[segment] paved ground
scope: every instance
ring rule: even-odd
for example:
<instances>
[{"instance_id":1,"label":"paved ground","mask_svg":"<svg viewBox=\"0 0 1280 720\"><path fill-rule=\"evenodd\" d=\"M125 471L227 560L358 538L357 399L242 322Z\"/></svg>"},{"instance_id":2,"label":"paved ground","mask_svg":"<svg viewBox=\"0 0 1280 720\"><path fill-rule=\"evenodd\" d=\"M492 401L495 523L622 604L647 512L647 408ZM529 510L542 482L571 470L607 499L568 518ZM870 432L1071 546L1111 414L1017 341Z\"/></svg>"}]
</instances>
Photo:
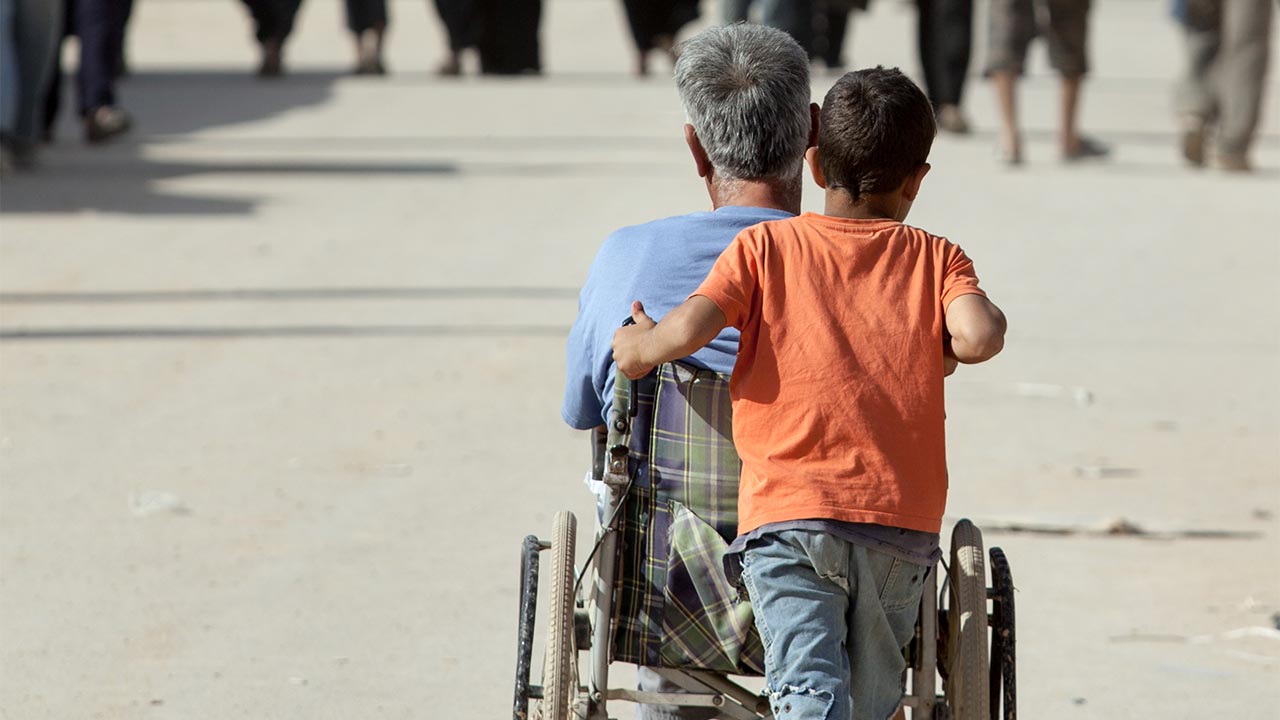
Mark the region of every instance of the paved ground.
<instances>
[{"instance_id":1,"label":"paved ground","mask_svg":"<svg viewBox=\"0 0 1280 720\"><path fill-rule=\"evenodd\" d=\"M613 227L706 206L680 138L681 118L669 80L632 81L619 7L605 0L557 0L547 3L545 79L438 81L427 72L440 55L440 30L420 2L396 2L390 79L350 79L338 2L310 0L290 56L296 73L276 83L255 82L244 12L230 0L149 0L139 4L124 102L139 116L139 132L111 148L85 149L66 125L40 173L5 180L0 205L0 717L13 720L83 718L492 718L509 711L519 539L567 507L588 518L585 441L558 422L563 337L575 311L575 294L598 242ZM1256 716L1280 705L1280 562L1280 389L1279 94L1274 82L1254 177L1186 171L1174 156L1169 83L1181 60L1161 1L1098 3L1085 124L1118 148L1111 165L1064 168L1053 157L1054 82L1039 65L1023 92L1031 138L1029 167L1010 173L994 164L990 89L976 80L968 100L979 131L969 139L940 138L915 222L947 233L967 247L1012 323L1007 352L989 366L964 370L949 382L952 517L975 516L1011 557L1018 585L1022 711L1032 719ZM854 63L914 66L911 7L882 0L851 39ZM1157 536L1098 534L1119 520ZM1065 535L1011 532L1013 526L1066 528ZM831 79L815 77L816 98Z\"/></svg>"}]
</instances>

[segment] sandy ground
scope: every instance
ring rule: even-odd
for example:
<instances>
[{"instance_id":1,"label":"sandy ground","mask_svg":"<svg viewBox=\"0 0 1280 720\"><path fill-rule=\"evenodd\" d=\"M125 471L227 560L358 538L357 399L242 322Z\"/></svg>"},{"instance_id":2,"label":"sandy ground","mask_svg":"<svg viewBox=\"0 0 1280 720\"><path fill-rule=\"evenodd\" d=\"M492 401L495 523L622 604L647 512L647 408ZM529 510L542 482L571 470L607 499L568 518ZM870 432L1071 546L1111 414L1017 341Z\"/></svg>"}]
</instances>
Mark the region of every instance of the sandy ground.
<instances>
[{"instance_id":1,"label":"sandy ground","mask_svg":"<svg viewBox=\"0 0 1280 720\"><path fill-rule=\"evenodd\" d=\"M310 0L289 56L295 73L278 82L256 82L244 11L230 0L148 0L139 4L123 96L139 130L118 145L87 150L67 121L38 174L5 179L0 202L0 717L10 720L93 718L497 718L509 712L514 660L518 541L565 507L588 519L586 440L559 422L563 338L576 310L576 292L598 243L614 227L706 207L679 134L682 120L669 79L631 80L620 6L604 0L548 1L544 33L548 77L529 80L438 80L429 73L442 51L439 26L421 2L395 2L389 79L349 78L339 2ZM962 242L1012 321L1008 349L998 360L949 381L951 519L973 516L1009 554L1018 586L1021 708L1026 719L1263 717L1280 705L1280 545L1280 209L1280 89L1273 80L1253 177L1184 170L1175 154L1170 85L1183 60L1161 1L1098 3L1084 125L1118 148L1109 165L1061 167L1052 146L1057 86L1039 52L1023 92L1031 163L1015 173L995 164L992 93L976 76L967 100L978 131L968 138L940 137L914 222ZM881 0L849 40L853 63L915 66L912 7ZM1099 534L1120 520L1156 536ZM1014 527L1067 528L1067 534L1012 532ZM832 79L815 76L815 98Z\"/></svg>"}]
</instances>

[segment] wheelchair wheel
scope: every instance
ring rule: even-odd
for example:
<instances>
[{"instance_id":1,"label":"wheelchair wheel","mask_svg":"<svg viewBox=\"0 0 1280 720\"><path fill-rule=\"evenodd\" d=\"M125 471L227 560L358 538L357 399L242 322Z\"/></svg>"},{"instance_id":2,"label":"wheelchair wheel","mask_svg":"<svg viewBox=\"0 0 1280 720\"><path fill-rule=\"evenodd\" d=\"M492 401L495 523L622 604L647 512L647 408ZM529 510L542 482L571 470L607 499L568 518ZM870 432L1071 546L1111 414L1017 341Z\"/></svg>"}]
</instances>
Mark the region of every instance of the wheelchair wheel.
<instances>
[{"instance_id":1,"label":"wheelchair wheel","mask_svg":"<svg viewBox=\"0 0 1280 720\"><path fill-rule=\"evenodd\" d=\"M948 586L950 600L947 620L946 662L947 668L944 684L944 693L955 720L986 720L990 718L987 591L984 548L980 531L969 520L961 520L955 527L952 534L951 563Z\"/></svg>"},{"instance_id":2,"label":"wheelchair wheel","mask_svg":"<svg viewBox=\"0 0 1280 720\"><path fill-rule=\"evenodd\" d=\"M1009 563L1002 549L994 546L989 552L991 564L993 608L992 619L990 690L992 717L998 720L1016 720L1016 669L1014 587Z\"/></svg>"},{"instance_id":3,"label":"wheelchair wheel","mask_svg":"<svg viewBox=\"0 0 1280 720\"><path fill-rule=\"evenodd\" d=\"M568 720L570 709L577 691L576 674L577 655L574 645L574 593L575 576L574 559L576 528L576 517L568 511L562 511L555 516L551 546L550 607L546 654L543 671L543 697L539 707L542 720Z\"/></svg>"}]
</instances>

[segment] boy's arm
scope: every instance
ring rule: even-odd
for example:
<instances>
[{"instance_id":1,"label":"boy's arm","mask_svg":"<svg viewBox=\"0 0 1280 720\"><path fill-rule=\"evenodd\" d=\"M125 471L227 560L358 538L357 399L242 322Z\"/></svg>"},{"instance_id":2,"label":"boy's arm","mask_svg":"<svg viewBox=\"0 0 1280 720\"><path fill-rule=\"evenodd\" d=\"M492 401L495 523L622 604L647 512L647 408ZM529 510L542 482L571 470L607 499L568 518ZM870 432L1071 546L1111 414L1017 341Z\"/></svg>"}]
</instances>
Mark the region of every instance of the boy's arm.
<instances>
[{"instance_id":1,"label":"boy's arm","mask_svg":"<svg viewBox=\"0 0 1280 720\"><path fill-rule=\"evenodd\" d=\"M946 329L950 335L950 354L961 363L970 364L984 362L999 353L1003 347L1007 322L1003 312L983 295L970 293L955 298L947 308L945 316Z\"/></svg>"},{"instance_id":2,"label":"boy's arm","mask_svg":"<svg viewBox=\"0 0 1280 720\"><path fill-rule=\"evenodd\" d=\"M636 323L616 330L613 341L613 355L618 371L630 379L641 378L659 364L685 357L709 343L727 324L727 318L715 302L701 295L695 295L669 313L657 324L645 313L641 303L637 301L632 303L632 318Z\"/></svg>"}]
</instances>

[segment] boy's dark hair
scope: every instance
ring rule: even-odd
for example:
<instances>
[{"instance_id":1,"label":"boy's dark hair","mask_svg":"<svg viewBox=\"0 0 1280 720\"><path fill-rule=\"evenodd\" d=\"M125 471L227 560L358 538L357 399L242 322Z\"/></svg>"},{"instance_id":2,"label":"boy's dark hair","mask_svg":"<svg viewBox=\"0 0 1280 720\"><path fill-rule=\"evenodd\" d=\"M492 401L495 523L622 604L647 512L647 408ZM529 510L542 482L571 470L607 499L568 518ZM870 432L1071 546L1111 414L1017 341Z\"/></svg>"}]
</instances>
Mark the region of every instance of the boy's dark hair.
<instances>
[{"instance_id":1,"label":"boy's dark hair","mask_svg":"<svg viewBox=\"0 0 1280 720\"><path fill-rule=\"evenodd\" d=\"M821 111L818 147L821 165L829 189L844 188L856 201L862 194L886 192L898 187L907 176L926 162L936 131L934 112L930 102L921 89L897 68L878 67L848 73L839 79L826 95Z\"/></svg>"}]
</instances>

